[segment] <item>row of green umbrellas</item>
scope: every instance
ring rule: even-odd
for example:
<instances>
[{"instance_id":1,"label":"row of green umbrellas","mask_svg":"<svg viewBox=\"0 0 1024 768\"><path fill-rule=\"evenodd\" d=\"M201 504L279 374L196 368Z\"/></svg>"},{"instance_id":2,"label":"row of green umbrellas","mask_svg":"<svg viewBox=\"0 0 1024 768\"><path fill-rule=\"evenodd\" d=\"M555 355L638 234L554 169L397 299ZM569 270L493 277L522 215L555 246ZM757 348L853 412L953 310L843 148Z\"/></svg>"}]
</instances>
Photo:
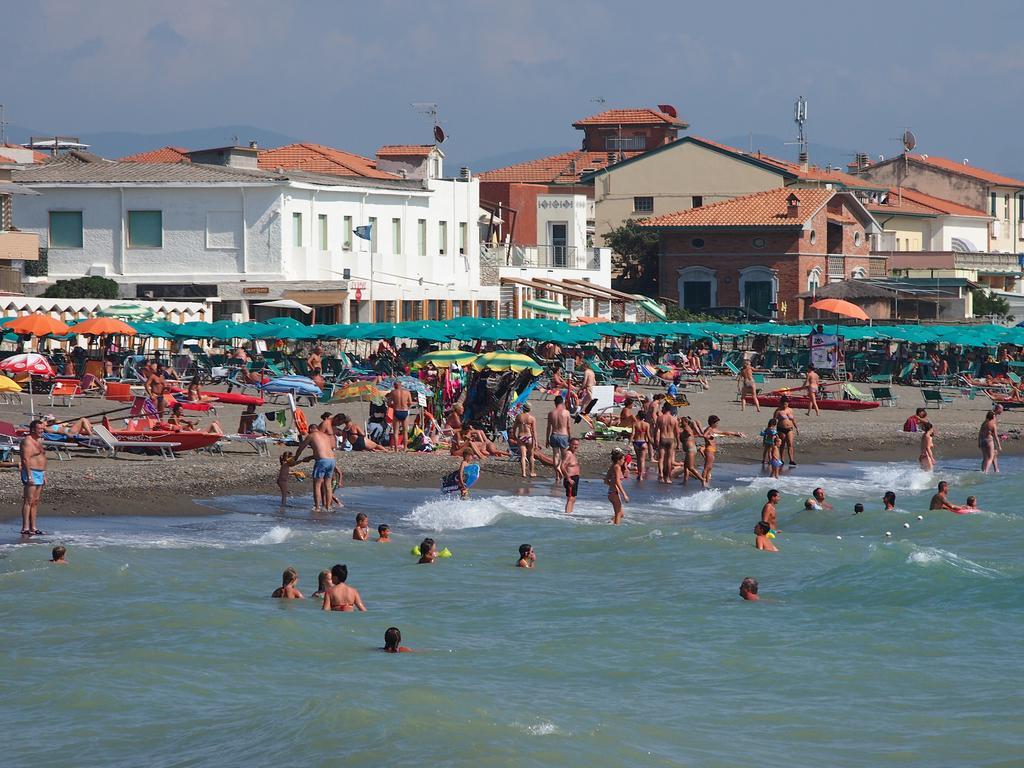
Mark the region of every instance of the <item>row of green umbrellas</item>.
<instances>
[{"instance_id":1,"label":"row of green umbrellas","mask_svg":"<svg viewBox=\"0 0 1024 768\"><path fill-rule=\"evenodd\" d=\"M371 323L306 325L290 317L281 317L262 322L238 323L226 320L178 324L167 321L144 320L128 322L141 335L168 339L265 340L338 340L371 341L383 339L401 339L433 343L464 342L511 342L522 340L537 342L554 342L565 345L594 343L606 337L696 338L723 339L758 335L797 337L809 335L815 327L810 324L782 325L774 323L664 322L643 323L609 322L574 326L559 320L541 318L527 319L457 318L441 321L415 321L396 323ZM1024 328L989 325L875 325L840 327L839 332L845 339L907 342L920 344L941 343L980 347L1010 344L1024 345ZM466 353L444 349L458 356Z\"/></svg>"}]
</instances>

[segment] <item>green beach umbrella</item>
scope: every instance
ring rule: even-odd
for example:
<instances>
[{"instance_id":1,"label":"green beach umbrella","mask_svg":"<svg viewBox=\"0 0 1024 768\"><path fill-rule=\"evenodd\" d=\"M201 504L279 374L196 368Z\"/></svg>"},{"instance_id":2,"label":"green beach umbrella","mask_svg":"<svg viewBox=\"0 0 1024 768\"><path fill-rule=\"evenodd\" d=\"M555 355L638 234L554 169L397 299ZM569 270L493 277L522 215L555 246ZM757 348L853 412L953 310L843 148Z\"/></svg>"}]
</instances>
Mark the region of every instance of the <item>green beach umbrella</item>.
<instances>
[{"instance_id":1,"label":"green beach umbrella","mask_svg":"<svg viewBox=\"0 0 1024 768\"><path fill-rule=\"evenodd\" d=\"M470 364L479 357L474 353L457 350L446 349L427 353L415 360L411 365L412 370L417 370L432 364L435 368L447 368L453 366L464 366Z\"/></svg>"},{"instance_id":2,"label":"green beach umbrella","mask_svg":"<svg viewBox=\"0 0 1024 768\"><path fill-rule=\"evenodd\" d=\"M95 314L99 316L120 318L126 320L133 320L144 321L152 319L156 314L151 308L137 304L128 303L112 305L99 310Z\"/></svg>"},{"instance_id":3,"label":"green beach umbrella","mask_svg":"<svg viewBox=\"0 0 1024 768\"><path fill-rule=\"evenodd\" d=\"M523 307L532 311L558 317L567 317L571 314L569 310L560 303L549 299L534 298L523 302Z\"/></svg>"},{"instance_id":4,"label":"green beach umbrella","mask_svg":"<svg viewBox=\"0 0 1024 768\"><path fill-rule=\"evenodd\" d=\"M520 372L528 370L535 375L540 375L544 369L532 359L522 354L504 351L498 351L481 355L473 362L472 367L478 371L488 370L497 371L509 371Z\"/></svg>"}]
</instances>

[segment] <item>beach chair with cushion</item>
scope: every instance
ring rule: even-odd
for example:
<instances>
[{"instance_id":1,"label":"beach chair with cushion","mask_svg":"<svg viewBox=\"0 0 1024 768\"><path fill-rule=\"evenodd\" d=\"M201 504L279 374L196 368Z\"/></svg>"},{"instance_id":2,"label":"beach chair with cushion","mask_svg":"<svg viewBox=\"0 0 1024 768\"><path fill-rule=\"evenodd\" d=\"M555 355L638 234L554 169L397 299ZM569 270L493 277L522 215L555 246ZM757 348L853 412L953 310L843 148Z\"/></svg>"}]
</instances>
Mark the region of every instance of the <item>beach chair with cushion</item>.
<instances>
[{"instance_id":1,"label":"beach chair with cushion","mask_svg":"<svg viewBox=\"0 0 1024 768\"><path fill-rule=\"evenodd\" d=\"M95 436L100 442L103 448L109 451L110 455L116 458L117 450L130 449L137 449L158 450L162 458L174 459L174 448L178 447L179 443L169 442L139 442L118 440L107 428L101 425L93 425L93 431Z\"/></svg>"},{"instance_id":2,"label":"beach chair with cushion","mask_svg":"<svg viewBox=\"0 0 1024 768\"><path fill-rule=\"evenodd\" d=\"M70 407L76 396L81 394L80 386L77 382L73 383L69 382L57 382L51 390L49 396L51 408L55 406L57 400L63 400L63 405Z\"/></svg>"},{"instance_id":3,"label":"beach chair with cushion","mask_svg":"<svg viewBox=\"0 0 1024 768\"><path fill-rule=\"evenodd\" d=\"M847 397L851 399L866 402L872 401L872 398L865 393L861 391L851 382L845 382L843 385L843 389Z\"/></svg>"},{"instance_id":4,"label":"beach chair with cushion","mask_svg":"<svg viewBox=\"0 0 1024 768\"><path fill-rule=\"evenodd\" d=\"M135 396L132 391L132 387L130 383L111 382L107 384L106 393L106 399L112 401L130 403L134 401Z\"/></svg>"},{"instance_id":5,"label":"beach chair with cushion","mask_svg":"<svg viewBox=\"0 0 1024 768\"><path fill-rule=\"evenodd\" d=\"M934 406L941 409L943 405L953 402L953 398L944 395L940 390L934 389L922 389L921 391L924 401L927 406Z\"/></svg>"},{"instance_id":6,"label":"beach chair with cushion","mask_svg":"<svg viewBox=\"0 0 1024 768\"><path fill-rule=\"evenodd\" d=\"M891 407L896 405L898 400L898 396L894 395L890 387L871 387L872 399L879 402L883 405Z\"/></svg>"},{"instance_id":7,"label":"beach chair with cushion","mask_svg":"<svg viewBox=\"0 0 1024 768\"><path fill-rule=\"evenodd\" d=\"M53 451L60 462L70 458L69 448L76 446L64 439L54 439L44 435L43 442L45 449ZM15 446L15 450L19 450L20 443L25 435L19 432L15 424L0 421L0 439L5 445L9 444Z\"/></svg>"}]
</instances>

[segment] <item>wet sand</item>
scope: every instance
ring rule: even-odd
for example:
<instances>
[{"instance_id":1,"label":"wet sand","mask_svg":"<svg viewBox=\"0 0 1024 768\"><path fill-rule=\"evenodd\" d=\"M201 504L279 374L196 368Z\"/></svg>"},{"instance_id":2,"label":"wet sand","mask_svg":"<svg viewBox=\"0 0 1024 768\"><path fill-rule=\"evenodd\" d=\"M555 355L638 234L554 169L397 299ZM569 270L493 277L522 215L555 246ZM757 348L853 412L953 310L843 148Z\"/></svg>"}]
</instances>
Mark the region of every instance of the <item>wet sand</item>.
<instances>
[{"instance_id":1,"label":"wet sand","mask_svg":"<svg viewBox=\"0 0 1024 768\"><path fill-rule=\"evenodd\" d=\"M124 453L115 459L84 452L73 453L71 460L59 461L50 453L47 484L40 508L40 517L67 515L165 514L174 515L215 514L215 510L196 504L194 500L236 493L276 493L277 457L285 447L274 446L270 457L258 456L248 447L226 443L221 454L186 452L173 461ZM840 461L917 462L920 435L901 432L903 422L923 400L918 388L893 387L899 405L857 412L823 412L820 417L796 412L801 433L797 440L797 464ZM712 412L722 417L721 429L745 432L748 438L720 438L719 462L760 464L761 451L758 434L772 414L768 408L741 410L735 396L735 380L713 377L710 391L686 393L692 406L683 410L704 423ZM440 477L458 466L458 460L446 451L431 454L338 452L347 485L387 485L436 488ZM936 426L936 455L940 472L943 459L978 458L977 431L991 403L986 399L957 399L940 410L929 410L929 418ZM485 461L478 490L513 490L521 485L518 463L498 458ZM607 468L610 449L627 443L584 440L579 455L584 476L602 476ZM36 396L36 412L54 412L61 420L118 408L119 404L99 399L78 398L71 407L49 408L46 396ZM18 516L21 488L16 469L0 470L0 517L7 519ZM303 408L312 423L325 411L345 413L357 420L366 419L367 403L334 403ZM1002 417L999 430L1006 435L1004 454L1024 453L1021 441L1016 439L1023 416L1009 412ZM28 398L22 405L0 405L0 420L28 423ZM225 431L234 431L242 408L235 406L219 406L217 416ZM541 433L551 401L534 399L531 403ZM292 496L309 495L310 480L291 482ZM792 381L770 382L769 388L798 385ZM538 475L552 477L552 469L538 465ZM637 390L649 396L661 390L639 386ZM573 433L582 437L586 424L574 426ZM263 410L278 408L270 403Z\"/></svg>"}]
</instances>

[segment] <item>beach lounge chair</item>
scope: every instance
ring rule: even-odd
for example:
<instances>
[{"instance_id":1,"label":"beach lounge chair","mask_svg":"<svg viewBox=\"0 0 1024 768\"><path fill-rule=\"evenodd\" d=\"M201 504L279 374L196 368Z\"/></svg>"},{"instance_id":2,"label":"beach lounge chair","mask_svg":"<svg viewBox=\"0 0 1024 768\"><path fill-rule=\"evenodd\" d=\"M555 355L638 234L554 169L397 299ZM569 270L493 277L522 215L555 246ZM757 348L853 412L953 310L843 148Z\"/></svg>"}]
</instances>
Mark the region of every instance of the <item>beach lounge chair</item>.
<instances>
[{"instance_id":1,"label":"beach lounge chair","mask_svg":"<svg viewBox=\"0 0 1024 768\"><path fill-rule=\"evenodd\" d=\"M872 397L861 391L851 382L844 382L843 388L848 398L855 400L866 402L872 401Z\"/></svg>"},{"instance_id":2,"label":"beach lounge chair","mask_svg":"<svg viewBox=\"0 0 1024 768\"><path fill-rule=\"evenodd\" d=\"M259 456L270 456L270 446L277 442L276 438L256 433L252 434L240 434L224 435L222 439L234 443L241 443L253 447Z\"/></svg>"},{"instance_id":3,"label":"beach lounge chair","mask_svg":"<svg viewBox=\"0 0 1024 768\"><path fill-rule=\"evenodd\" d=\"M134 401L135 396L132 391L132 387L130 383L111 382L107 384L106 399L112 401L130 403Z\"/></svg>"},{"instance_id":4,"label":"beach lounge chair","mask_svg":"<svg viewBox=\"0 0 1024 768\"><path fill-rule=\"evenodd\" d=\"M63 461L70 458L70 450L75 444L62 439L50 439L44 436L43 440L44 448L53 451L59 461ZM0 421L0 440L2 440L4 445L12 445L16 451L24 435L19 433L15 425L11 423Z\"/></svg>"},{"instance_id":5,"label":"beach lounge chair","mask_svg":"<svg viewBox=\"0 0 1024 768\"><path fill-rule=\"evenodd\" d=\"M101 425L93 425L94 436L98 438L103 447L110 452L111 456L116 458L118 449L153 449L158 450L162 458L169 459L174 459L174 449L180 444L172 442L138 442L118 440L107 428Z\"/></svg>"},{"instance_id":6,"label":"beach lounge chair","mask_svg":"<svg viewBox=\"0 0 1024 768\"><path fill-rule=\"evenodd\" d=\"M51 408L55 406L58 399L63 400L63 405L70 407L77 395L81 394L80 385L76 382L57 382L51 390L49 396Z\"/></svg>"},{"instance_id":7,"label":"beach lounge chair","mask_svg":"<svg viewBox=\"0 0 1024 768\"><path fill-rule=\"evenodd\" d=\"M896 405L898 400L898 396L894 395L890 387L871 387L872 399L879 402L883 405L891 407Z\"/></svg>"},{"instance_id":8,"label":"beach lounge chair","mask_svg":"<svg viewBox=\"0 0 1024 768\"><path fill-rule=\"evenodd\" d=\"M953 402L952 398L945 395L939 390L935 389L922 389L921 391L924 401L927 406L934 406L941 409L943 405Z\"/></svg>"}]
</instances>

